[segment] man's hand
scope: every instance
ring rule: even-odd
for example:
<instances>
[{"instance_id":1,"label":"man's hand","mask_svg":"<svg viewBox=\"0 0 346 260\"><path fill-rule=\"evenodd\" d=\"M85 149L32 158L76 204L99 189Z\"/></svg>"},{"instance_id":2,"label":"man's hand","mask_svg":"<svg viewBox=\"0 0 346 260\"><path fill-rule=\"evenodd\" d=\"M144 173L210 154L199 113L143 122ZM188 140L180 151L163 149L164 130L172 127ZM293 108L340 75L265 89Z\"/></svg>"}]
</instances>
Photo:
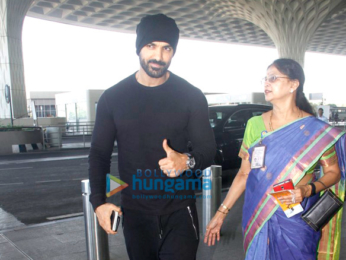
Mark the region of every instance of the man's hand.
<instances>
[{"instance_id":1,"label":"man's hand","mask_svg":"<svg viewBox=\"0 0 346 260\"><path fill-rule=\"evenodd\" d=\"M110 220L113 209L114 211L118 211L119 215L122 215L121 209L113 204L109 203L106 203L96 208L95 212L97 216L100 226L109 234L114 234L118 233L111 230L111 222Z\"/></svg>"},{"instance_id":2,"label":"man's hand","mask_svg":"<svg viewBox=\"0 0 346 260\"><path fill-rule=\"evenodd\" d=\"M165 151L167 155L167 157L159 161L159 165L161 170L169 177L174 178L172 177L177 177L183 173L184 171L188 169L186 162L188 160L188 156L184 154L179 153L175 151L168 146L167 141L168 140L164 139L163 144L163 148Z\"/></svg>"}]
</instances>

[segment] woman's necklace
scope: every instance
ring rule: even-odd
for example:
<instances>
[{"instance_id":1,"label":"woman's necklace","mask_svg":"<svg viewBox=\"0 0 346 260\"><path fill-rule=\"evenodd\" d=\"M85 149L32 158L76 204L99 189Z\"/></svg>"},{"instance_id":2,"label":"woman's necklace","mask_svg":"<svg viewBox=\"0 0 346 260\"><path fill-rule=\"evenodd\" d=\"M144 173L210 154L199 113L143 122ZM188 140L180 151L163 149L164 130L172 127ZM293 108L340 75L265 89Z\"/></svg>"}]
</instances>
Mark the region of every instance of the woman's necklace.
<instances>
[{"instance_id":1,"label":"woman's necklace","mask_svg":"<svg viewBox=\"0 0 346 260\"><path fill-rule=\"evenodd\" d=\"M270 131L274 131L274 129L272 125L272 121L273 111L272 109L269 122ZM303 114L301 110L302 109L297 108L299 109L298 118L302 118Z\"/></svg>"}]
</instances>

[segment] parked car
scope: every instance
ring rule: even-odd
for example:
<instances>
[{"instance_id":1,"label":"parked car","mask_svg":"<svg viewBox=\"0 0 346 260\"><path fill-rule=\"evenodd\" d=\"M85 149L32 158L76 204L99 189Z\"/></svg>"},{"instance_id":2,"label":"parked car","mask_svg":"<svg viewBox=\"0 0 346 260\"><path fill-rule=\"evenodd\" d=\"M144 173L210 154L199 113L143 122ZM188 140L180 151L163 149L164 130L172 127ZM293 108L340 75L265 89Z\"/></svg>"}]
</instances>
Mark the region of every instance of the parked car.
<instances>
[{"instance_id":1,"label":"parked car","mask_svg":"<svg viewBox=\"0 0 346 260\"><path fill-rule=\"evenodd\" d=\"M222 165L223 170L235 169L240 167L241 160L238 156L239 150L241 146L247 122L251 117L260 115L265 112L272 109L271 106L255 104L241 104L237 105L227 105L209 106L209 120L212 128L213 128L217 146L217 151L215 159L215 165Z\"/></svg>"}]
</instances>

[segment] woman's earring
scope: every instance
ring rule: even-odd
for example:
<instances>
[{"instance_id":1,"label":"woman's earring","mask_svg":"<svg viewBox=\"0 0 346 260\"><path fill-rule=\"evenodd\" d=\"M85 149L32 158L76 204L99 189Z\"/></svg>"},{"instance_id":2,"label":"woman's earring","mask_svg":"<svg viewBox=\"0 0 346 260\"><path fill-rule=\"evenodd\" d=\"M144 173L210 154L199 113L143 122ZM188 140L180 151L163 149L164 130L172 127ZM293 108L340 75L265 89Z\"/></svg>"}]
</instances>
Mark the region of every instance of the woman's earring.
<instances>
[{"instance_id":1,"label":"woman's earring","mask_svg":"<svg viewBox=\"0 0 346 260\"><path fill-rule=\"evenodd\" d=\"M290 91L291 95L293 93L293 89L291 89Z\"/></svg>"}]
</instances>

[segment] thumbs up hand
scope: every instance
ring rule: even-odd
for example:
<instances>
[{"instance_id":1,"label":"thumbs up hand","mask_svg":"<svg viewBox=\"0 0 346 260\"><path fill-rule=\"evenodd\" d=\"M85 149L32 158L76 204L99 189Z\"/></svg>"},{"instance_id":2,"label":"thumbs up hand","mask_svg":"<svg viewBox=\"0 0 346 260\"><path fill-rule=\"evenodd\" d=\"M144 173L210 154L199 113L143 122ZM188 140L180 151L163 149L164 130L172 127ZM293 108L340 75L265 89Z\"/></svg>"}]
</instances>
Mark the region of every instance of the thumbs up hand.
<instances>
[{"instance_id":1,"label":"thumbs up hand","mask_svg":"<svg viewBox=\"0 0 346 260\"><path fill-rule=\"evenodd\" d=\"M163 148L166 153L167 157L165 158L160 160L159 163L160 168L164 174L165 173L168 177L174 178L172 177L177 177L183 173L184 171L188 169L186 162L188 160L188 156L184 154L178 153L168 146L167 141L168 140L164 139L163 144Z\"/></svg>"}]
</instances>

